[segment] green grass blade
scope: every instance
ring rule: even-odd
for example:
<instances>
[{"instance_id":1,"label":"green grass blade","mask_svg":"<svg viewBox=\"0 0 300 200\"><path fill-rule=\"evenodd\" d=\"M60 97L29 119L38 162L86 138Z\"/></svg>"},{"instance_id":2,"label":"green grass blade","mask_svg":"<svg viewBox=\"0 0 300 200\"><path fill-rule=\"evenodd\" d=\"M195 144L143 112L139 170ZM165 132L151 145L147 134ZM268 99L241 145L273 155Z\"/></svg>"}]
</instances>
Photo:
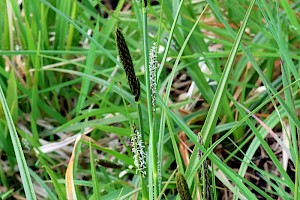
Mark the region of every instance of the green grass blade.
<instances>
[{"instance_id":1,"label":"green grass blade","mask_svg":"<svg viewBox=\"0 0 300 200\"><path fill-rule=\"evenodd\" d=\"M93 195L94 199L98 200L102 199L100 197L100 193L98 180L97 177L96 168L94 162L94 160L92 145L91 141L89 141L90 159L90 164L92 177L93 187Z\"/></svg>"},{"instance_id":2,"label":"green grass blade","mask_svg":"<svg viewBox=\"0 0 300 200\"><path fill-rule=\"evenodd\" d=\"M267 89L270 96L270 93L274 95L275 95L276 98L288 113L290 113L290 116L291 118L298 128L300 128L300 121L299 121L297 116L292 111L281 97L282 96L276 95L275 94L277 93L276 90L271 83L266 77L263 72L258 65L255 60L248 47L246 47L243 45L241 45L241 48L259 75ZM228 23L229 22L226 22L224 18L221 14L219 10L214 4L211 0L207 0L207 1L211 8L214 12L219 20L223 23L225 27L231 35L232 38L236 37L234 32ZM287 59L287 61L290 61L290 59ZM287 63L288 65L291 63ZM293 65L293 64L294 63L290 64ZM298 82L297 82L298 84L300 83Z\"/></svg>"},{"instance_id":3,"label":"green grass blade","mask_svg":"<svg viewBox=\"0 0 300 200\"><path fill-rule=\"evenodd\" d=\"M60 200L62 200L66 199L66 193L64 189L65 188L63 184L58 182L58 178L55 173L54 173L52 169L45 165L44 167L51 179L53 185L55 189L57 195Z\"/></svg>"},{"instance_id":4,"label":"green grass blade","mask_svg":"<svg viewBox=\"0 0 300 200\"><path fill-rule=\"evenodd\" d=\"M17 83L14 73L13 69L10 73L10 76L8 80L7 97L7 101L10 111L12 118L14 122L17 122L18 118L18 101L17 86L16 82Z\"/></svg>"},{"instance_id":5,"label":"green grass blade","mask_svg":"<svg viewBox=\"0 0 300 200\"><path fill-rule=\"evenodd\" d=\"M33 187L32 180L31 180L28 168L19 139L15 126L6 101L5 98L2 88L1 84L0 86L0 99L4 112L7 122L7 124L13 145L14 150L16 158L24 188L26 197L29 200L35 200L36 198L35 192Z\"/></svg>"},{"instance_id":6,"label":"green grass blade","mask_svg":"<svg viewBox=\"0 0 300 200\"><path fill-rule=\"evenodd\" d=\"M166 109L168 115L174 122L176 124L185 132L190 139L196 146L197 148L202 149L200 150L204 152L204 155L200 163L208 156L211 161L232 181L234 182L242 193L244 195L249 199L257 199L253 193L247 188L237 176L237 174L218 158L215 154L211 152L213 148L206 150L198 143L198 141L197 137L191 129L178 117L162 102L161 98L158 98L158 104L164 108L165 109ZM190 181L192 180L194 175L195 175L195 172L194 172L190 174L190 178L188 177Z\"/></svg>"},{"instance_id":7,"label":"green grass blade","mask_svg":"<svg viewBox=\"0 0 300 200\"><path fill-rule=\"evenodd\" d=\"M222 103L221 103L227 88L229 77L230 79L230 73L233 67L236 54L244 32L251 13L253 7L255 2L255 0L253 0L249 6L241 27L234 42L234 44L227 61L225 67L224 72L223 72L220 80L214 97L208 113L205 122L201 131L201 134L203 138L203 143L207 148L209 144L216 124L215 124L218 118L221 108Z\"/></svg>"},{"instance_id":8,"label":"green grass blade","mask_svg":"<svg viewBox=\"0 0 300 200\"><path fill-rule=\"evenodd\" d=\"M288 17L291 23L294 27L292 27L299 31L300 29L300 25L298 21L297 16L294 12L292 8L292 7L287 0L284 0L280 1L282 6L283 6L284 9L287 14Z\"/></svg>"},{"instance_id":9,"label":"green grass blade","mask_svg":"<svg viewBox=\"0 0 300 200\"><path fill-rule=\"evenodd\" d=\"M89 91L90 85L90 80L86 78L83 78L82 84L78 101L76 108L76 115L78 115L82 108L86 97ZM90 75L91 75L93 69L93 65L95 61L96 57L96 53L95 55L96 49L96 45L93 43L91 43L90 46L89 53L86 59L86 66L84 69L84 73ZM98 41L99 36L98 32L99 28L99 23L97 23L93 32L94 32L93 36L94 40Z\"/></svg>"},{"instance_id":10,"label":"green grass blade","mask_svg":"<svg viewBox=\"0 0 300 200\"><path fill-rule=\"evenodd\" d=\"M39 0L43 3L58 14L59 15L65 18L63 19L65 20L69 23L73 25L75 29L81 33L84 36L97 45L98 48L109 58L115 63L118 65L121 65L113 55L101 45L84 31L85 30L82 30L78 24L77 24L71 19L63 13L58 9L56 8L47 1L45 0Z\"/></svg>"},{"instance_id":11,"label":"green grass blade","mask_svg":"<svg viewBox=\"0 0 300 200\"><path fill-rule=\"evenodd\" d=\"M72 42L74 38L73 39L74 33L74 26L72 25L71 24L68 31L68 35L66 45L66 49L69 50L71 46ZM77 2L74 0L72 2L71 17L71 19L74 20L76 16Z\"/></svg>"}]
</instances>

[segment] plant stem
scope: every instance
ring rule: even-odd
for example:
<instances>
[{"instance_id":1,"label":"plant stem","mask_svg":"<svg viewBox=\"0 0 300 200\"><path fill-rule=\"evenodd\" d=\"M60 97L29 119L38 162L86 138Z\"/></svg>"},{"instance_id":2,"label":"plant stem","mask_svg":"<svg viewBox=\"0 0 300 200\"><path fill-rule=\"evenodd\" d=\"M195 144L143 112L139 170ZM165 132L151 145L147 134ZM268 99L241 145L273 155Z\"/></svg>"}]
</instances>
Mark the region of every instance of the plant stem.
<instances>
[{"instance_id":1,"label":"plant stem","mask_svg":"<svg viewBox=\"0 0 300 200\"><path fill-rule=\"evenodd\" d=\"M142 10L143 16L143 37L144 55L145 77L146 88L147 104L148 113L149 129L150 130L149 137L149 161L151 162L151 166L149 163L148 170L148 175L149 195L149 199L155 199L158 195L157 172L157 158L155 137L153 132L153 128L154 124L151 122L153 121L152 110L151 94L149 77L149 64L148 66L149 60L148 41L147 20L147 8L144 1L143 2Z\"/></svg>"}]
</instances>

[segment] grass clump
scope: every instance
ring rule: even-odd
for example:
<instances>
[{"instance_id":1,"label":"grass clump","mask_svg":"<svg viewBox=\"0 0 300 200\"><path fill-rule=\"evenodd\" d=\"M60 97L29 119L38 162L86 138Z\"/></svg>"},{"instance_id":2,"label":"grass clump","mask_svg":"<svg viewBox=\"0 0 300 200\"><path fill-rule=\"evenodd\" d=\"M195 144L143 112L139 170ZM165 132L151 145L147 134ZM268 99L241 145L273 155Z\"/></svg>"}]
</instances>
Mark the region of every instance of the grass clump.
<instances>
[{"instance_id":1,"label":"grass clump","mask_svg":"<svg viewBox=\"0 0 300 200\"><path fill-rule=\"evenodd\" d=\"M0 1L3 13L0 17L1 32L0 37L0 98L1 102L0 117L0 198L5 199L25 198L30 199L220 199L299 199L299 134L300 124L298 113L300 107L299 94L299 21L297 17L298 3L291 1L234 1L131 1L119 1L115 4L97 2L89 0L81 1Z\"/></svg>"}]
</instances>

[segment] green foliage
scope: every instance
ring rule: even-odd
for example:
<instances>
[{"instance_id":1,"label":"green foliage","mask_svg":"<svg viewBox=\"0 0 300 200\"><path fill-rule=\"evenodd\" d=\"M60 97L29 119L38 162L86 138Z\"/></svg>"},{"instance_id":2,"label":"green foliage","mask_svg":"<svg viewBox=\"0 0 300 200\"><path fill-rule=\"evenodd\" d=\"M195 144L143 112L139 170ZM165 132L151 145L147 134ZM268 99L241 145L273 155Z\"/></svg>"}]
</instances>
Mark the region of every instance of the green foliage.
<instances>
[{"instance_id":1,"label":"green foliage","mask_svg":"<svg viewBox=\"0 0 300 200\"><path fill-rule=\"evenodd\" d=\"M29 199L65 199L70 196L80 199L184 199L207 198L208 194L214 199L226 198L239 199L299 199L299 134L300 124L298 113L300 107L299 94L300 81L299 66L300 23L297 15L300 4L293 1L239 0L210 1L172 1L168 0L150 1L127 1L121 0L114 6L91 0L73 1L38 0L24 1L0 1L2 12L0 16L0 89L0 171L1 199L7 199L19 196ZM141 175L135 162L140 152L132 150L130 139L133 135L133 123L147 157L146 173ZM191 196L186 197L183 191L189 191ZM198 139L199 134L203 140L203 146ZM75 139L79 145L75 147Z\"/></svg>"}]
</instances>

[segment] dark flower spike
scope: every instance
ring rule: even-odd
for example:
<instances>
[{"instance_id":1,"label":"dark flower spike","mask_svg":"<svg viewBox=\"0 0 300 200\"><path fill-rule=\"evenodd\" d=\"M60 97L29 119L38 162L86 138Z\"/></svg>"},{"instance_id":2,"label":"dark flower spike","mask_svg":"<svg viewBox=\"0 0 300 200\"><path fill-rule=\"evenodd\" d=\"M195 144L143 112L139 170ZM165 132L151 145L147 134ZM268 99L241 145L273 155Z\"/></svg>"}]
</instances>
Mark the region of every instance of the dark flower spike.
<instances>
[{"instance_id":1,"label":"dark flower spike","mask_svg":"<svg viewBox=\"0 0 300 200\"><path fill-rule=\"evenodd\" d=\"M203 199L209 199L210 193L210 183L209 172L207 160L205 159L202 164L200 168L201 172L200 173L200 180L202 180L203 189L202 193L203 195ZM198 140L199 144L203 145L203 142L201 134L198 135ZM198 153L199 158L200 160L203 156L203 153L199 148Z\"/></svg>"},{"instance_id":2,"label":"dark flower spike","mask_svg":"<svg viewBox=\"0 0 300 200\"><path fill-rule=\"evenodd\" d=\"M119 164L117 164L108 160L101 159L97 159L93 161L95 162L95 163L104 167L108 168L121 169L123 166Z\"/></svg>"},{"instance_id":3,"label":"dark flower spike","mask_svg":"<svg viewBox=\"0 0 300 200\"><path fill-rule=\"evenodd\" d=\"M120 59L125 71L132 94L135 96L135 101L137 101L139 100L140 92L140 84L138 78L136 77L134 69L132 60L127 44L121 31L118 27L116 30L116 41L119 55Z\"/></svg>"},{"instance_id":4,"label":"dark flower spike","mask_svg":"<svg viewBox=\"0 0 300 200\"><path fill-rule=\"evenodd\" d=\"M189 190L188 185L184 176L179 172L177 172L176 175L176 183L177 189L179 193L181 199L184 200L192 200L192 198Z\"/></svg>"}]
</instances>

